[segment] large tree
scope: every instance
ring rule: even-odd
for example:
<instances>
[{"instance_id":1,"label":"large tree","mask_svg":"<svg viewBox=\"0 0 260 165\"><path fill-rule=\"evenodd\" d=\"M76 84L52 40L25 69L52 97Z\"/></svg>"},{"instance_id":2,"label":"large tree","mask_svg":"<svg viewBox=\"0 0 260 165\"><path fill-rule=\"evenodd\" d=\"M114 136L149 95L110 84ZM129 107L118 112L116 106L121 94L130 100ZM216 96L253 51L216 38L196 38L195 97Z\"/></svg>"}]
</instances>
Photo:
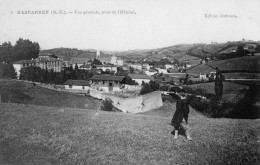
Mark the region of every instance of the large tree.
<instances>
[{"instance_id":1,"label":"large tree","mask_svg":"<svg viewBox=\"0 0 260 165\"><path fill-rule=\"evenodd\" d=\"M37 58L40 51L40 47L38 43L30 41L29 39L25 40L21 38L15 43L13 52L14 60L15 61L23 60L27 59L28 60L33 58Z\"/></svg>"},{"instance_id":2,"label":"large tree","mask_svg":"<svg viewBox=\"0 0 260 165\"><path fill-rule=\"evenodd\" d=\"M17 75L14 68L12 64L2 63L0 63L0 78L16 78L17 76Z\"/></svg>"},{"instance_id":3,"label":"large tree","mask_svg":"<svg viewBox=\"0 0 260 165\"><path fill-rule=\"evenodd\" d=\"M25 60L29 60L33 58L37 58L40 51L40 47L38 43L34 42L31 41L27 39L25 40L21 38L20 38L13 47L10 42L5 42L1 45L0 46L0 62L4 62L11 63L16 61Z\"/></svg>"},{"instance_id":4,"label":"large tree","mask_svg":"<svg viewBox=\"0 0 260 165\"><path fill-rule=\"evenodd\" d=\"M0 46L0 62L5 62L9 63L11 60L13 52L13 47L11 43L9 42L5 42L1 45Z\"/></svg>"}]
</instances>

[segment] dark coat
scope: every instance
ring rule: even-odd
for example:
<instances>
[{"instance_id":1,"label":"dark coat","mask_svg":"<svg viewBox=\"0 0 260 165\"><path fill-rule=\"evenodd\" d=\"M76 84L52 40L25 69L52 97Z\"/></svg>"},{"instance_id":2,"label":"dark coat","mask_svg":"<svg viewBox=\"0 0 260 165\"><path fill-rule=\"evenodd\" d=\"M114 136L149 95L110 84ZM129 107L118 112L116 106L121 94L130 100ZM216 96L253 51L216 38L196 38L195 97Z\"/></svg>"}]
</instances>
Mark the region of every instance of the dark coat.
<instances>
[{"instance_id":1,"label":"dark coat","mask_svg":"<svg viewBox=\"0 0 260 165\"><path fill-rule=\"evenodd\" d=\"M182 123L183 117L188 124L188 117L189 111L189 107L186 99L179 99L181 100L177 100L176 106L176 110L174 114L171 122L172 124L175 128L175 129L179 129L180 125L181 121Z\"/></svg>"}]
</instances>

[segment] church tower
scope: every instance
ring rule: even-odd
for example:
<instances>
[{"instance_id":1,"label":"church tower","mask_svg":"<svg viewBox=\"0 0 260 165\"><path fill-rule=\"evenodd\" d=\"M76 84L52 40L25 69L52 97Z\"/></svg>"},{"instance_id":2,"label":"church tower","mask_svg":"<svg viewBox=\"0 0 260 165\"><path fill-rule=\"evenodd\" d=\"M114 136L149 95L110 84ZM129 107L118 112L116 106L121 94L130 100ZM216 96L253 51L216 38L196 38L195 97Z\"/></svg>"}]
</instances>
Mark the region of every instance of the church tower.
<instances>
[{"instance_id":1,"label":"church tower","mask_svg":"<svg viewBox=\"0 0 260 165\"><path fill-rule=\"evenodd\" d=\"M100 50L97 50L96 53L96 59L100 60Z\"/></svg>"}]
</instances>

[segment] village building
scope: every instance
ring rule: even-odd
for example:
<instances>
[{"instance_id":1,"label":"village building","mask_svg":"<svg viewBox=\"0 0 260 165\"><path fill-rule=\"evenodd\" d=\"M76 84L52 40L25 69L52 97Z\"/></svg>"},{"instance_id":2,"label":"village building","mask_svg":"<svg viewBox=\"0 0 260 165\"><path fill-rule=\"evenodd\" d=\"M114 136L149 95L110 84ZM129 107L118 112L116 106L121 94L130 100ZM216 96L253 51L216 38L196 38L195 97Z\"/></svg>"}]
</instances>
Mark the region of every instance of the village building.
<instances>
[{"instance_id":1,"label":"village building","mask_svg":"<svg viewBox=\"0 0 260 165\"><path fill-rule=\"evenodd\" d=\"M100 60L103 64L108 63L118 66L123 66L124 63L122 59L119 59L116 55L104 54L105 53L100 54L102 53L98 50L96 54L96 59Z\"/></svg>"},{"instance_id":2,"label":"village building","mask_svg":"<svg viewBox=\"0 0 260 165\"><path fill-rule=\"evenodd\" d=\"M133 63L135 64L129 64L128 66L133 68L137 70L142 70L142 65L137 63Z\"/></svg>"},{"instance_id":3,"label":"village building","mask_svg":"<svg viewBox=\"0 0 260 165\"><path fill-rule=\"evenodd\" d=\"M150 68L152 69L150 69L146 71L145 72L146 75L151 76L157 74L159 72L157 70Z\"/></svg>"},{"instance_id":4,"label":"village building","mask_svg":"<svg viewBox=\"0 0 260 165\"><path fill-rule=\"evenodd\" d=\"M91 68L91 64L84 64L80 66L79 69L84 70L91 70L92 66Z\"/></svg>"},{"instance_id":5,"label":"village building","mask_svg":"<svg viewBox=\"0 0 260 165\"><path fill-rule=\"evenodd\" d=\"M165 64L165 68L168 69L174 69L176 67L173 65L169 64Z\"/></svg>"},{"instance_id":6,"label":"village building","mask_svg":"<svg viewBox=\"0 0 260 165\"><path fill-rule=\"evenodd\" d=\"M13 63L13 66L17 74L17 78L19 79L20 73L20 71L23 67L34 66L40 67L42 69L53 70L55 72L61 72L63 67L63 61L58 58L58 57L53 54L49 53L45 53L47 54L40 54L39 53L38 58L30 60L24 60L16 62Z\"/></svg>"},{"instance_id":7,"label":"village building","mask_svg":"<svg viewBox=\"0 0 260 165\"><path fill-rule=\"evenodd\" d=\"M121 76L107 75L94 75L94 76L90 78L90 85L92 89L95 89L101 91L108 92L117 91L121 91L125 84L125 76Z\"/></svg>"},{"instance_id":8,"label":"village building","mask_svg":"<svg viewBox=\"0 0 260 165\"><path fill-rule=\"evenodd\" d=\"M168 73L167 69L157 68L156 68L158 72L158 73L167 74Z\"/></svg>"},{"instance_id":9,"label":"village building","mask_svg":"<svg viewBox=\"0 0 260 165\"><path fill-rule=\"evenodd\" d=\"M128 74L128 75L130 78L138 83L138 85L142 85L143 81L145 83L149 83L152 79L153 78L149 76L144 74Z\"/></svg>"},{"instance_id":10,"label":"village building","mask_svg":"<svg viewBox=\"0 0 260 165\"><path fill-rule=\"evenodd\" d=\"M106 71L115 71L113 72L117 73L117 67L113 65L97 65L96 68L99 69L100 69L105 72Z\"/></svg>"},{"instance_id":11,"label":"village building","mask_svg":"<svg viewBox=\"0 0 260 165\"><path fill-rule=\"evenodd\" d=\"M142 65L142 70L148 70L152 67L148 64L147 63L143 64Z\"/></svg>"},{"instance_id":12,"label":"village building","mask_svg":"<svg viewBox=\"0 0 260 165\"><path fill-rule=\"evenodd\" d=\"M118 66L123 66L124 63L122 59L117 58L116 54L115 56L114 54L111 58L110 63L115 65Z\"/></svg>"},{"instance_id":13,"label":"village building","mask_svg":"<svg viewBox=\"0 0 260 165\"><path fill-rule=\"evenodd\" d=\"M90 87L89 81L81 80L67 80L64 84L65 90L80 90L89 91Z\"/></svg>"},{"instance_id":14,"label":"village building","mask_svg":"<svg viewBox=\"0 0 260 165\"><path fill-rule=\"evenodd\" d=\"M91 68L90 71L91 73L96 74L101 74L101 70L96 68Z\"/></svg>"}]
</instances>

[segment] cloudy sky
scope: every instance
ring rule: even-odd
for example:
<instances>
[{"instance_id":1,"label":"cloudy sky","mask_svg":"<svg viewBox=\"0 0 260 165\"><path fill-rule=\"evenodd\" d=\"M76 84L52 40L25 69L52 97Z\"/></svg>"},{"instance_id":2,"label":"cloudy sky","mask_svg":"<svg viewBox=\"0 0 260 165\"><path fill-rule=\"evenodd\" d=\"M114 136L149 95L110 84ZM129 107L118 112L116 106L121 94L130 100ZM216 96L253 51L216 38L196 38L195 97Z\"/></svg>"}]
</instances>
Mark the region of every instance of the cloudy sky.
<instances>
[{"instance_id":1,"label":"cloudy sky","mask_svg":"<svg viewBox=\"0 0 260 165\"><path fill-rule=\"evenodd\" d=\"M0 0L0 42L10 41L13 45L19 38L28 39L39 43L42 49L47 49L61 47L66 47L82 49L122 50L137 49L145 49L169 46L180 43L198 43L223 42L239 40L243 38L253 40L260 40L260 1L257 0L167 0L78 0ZM32 12L40 10L48 11L48 14L24 14L28 11ZM134 14L119 14L118 10L133 11ZM83 12L75 14L75 10ZM221 15L228 15L228 17L221 17ZM98 12L100 14L89 14ZM55 10L58 14L53 14Z\"/></svg>"}]
</instances>

